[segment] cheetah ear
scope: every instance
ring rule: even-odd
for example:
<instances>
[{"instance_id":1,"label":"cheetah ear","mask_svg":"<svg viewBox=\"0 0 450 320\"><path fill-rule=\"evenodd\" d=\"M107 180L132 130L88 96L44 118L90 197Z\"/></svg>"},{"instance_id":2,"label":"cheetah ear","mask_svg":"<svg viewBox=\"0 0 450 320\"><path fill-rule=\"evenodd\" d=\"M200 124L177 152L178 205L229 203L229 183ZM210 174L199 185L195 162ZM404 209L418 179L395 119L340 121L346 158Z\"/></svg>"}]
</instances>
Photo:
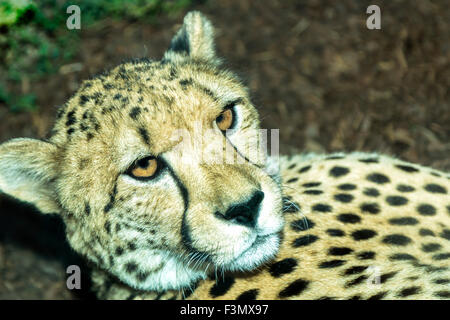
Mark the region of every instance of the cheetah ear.
<instances>
[{"instance_id":1,"label":"cheetah ear","mask_svg":"<svg viewBox=\"0 0 450 320\"><path fill-rule=\"evenodd\" d=\"M37 209L44 213L58 213L60 210L56 197L55 179L56 177L56 161L57 147L50 143L33 139L18 138L2 144L0 144L0 191L20 200L35 205Z\"/></svg>"},{"instance_id":2,"label":"cheetah ear","mask_svg":"<svg viewBox=\"0 0 450 320\"><path fill-rule=\"evenodd\" d=\"M201 13L197 11L191 11L185 16L183 25L172 40L169 48L165 54L163 59L174 60L181 60L187 57L205 60L214 63L219 63L219 60L216 56L214 42L214 29L210 21Z\"/></svg>"}]
</instances>

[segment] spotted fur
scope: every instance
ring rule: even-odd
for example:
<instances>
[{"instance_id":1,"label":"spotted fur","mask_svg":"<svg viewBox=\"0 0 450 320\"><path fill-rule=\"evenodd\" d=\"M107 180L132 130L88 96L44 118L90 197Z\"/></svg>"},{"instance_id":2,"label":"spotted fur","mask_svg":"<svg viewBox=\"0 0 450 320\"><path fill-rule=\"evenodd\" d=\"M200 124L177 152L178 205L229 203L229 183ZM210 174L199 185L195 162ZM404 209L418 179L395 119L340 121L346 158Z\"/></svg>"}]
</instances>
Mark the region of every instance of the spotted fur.
<instances>
[{"instance_id":1,"label":"spotted fur","mask_svg":"<svg viewBox=\"0 0 450 320\"><path fill-rule=\"evenodd\" d=\"M32 203L44 213L58 213L65 222L67 237L71 246L91 263L93 287L100 299L382 299L419 298L428 299L449 298L450 222L450 174L376 154L359 153L323 155L308 154L268 160L261 146L253 142L252 135L259 126L258 115L238 77L223 68L215 54L212 25L197 11L188 14L161 62L143 59L126 62L83 83L78 91L58 112L50 140L14 139L0 145L0 190L18 199ZM147 155L157 157L162 167L155 179L143 181L128 175L129 167ZM215 120L223 110L232 107L238 122L235 129L225 135L215 126ZM220 157L227 155L239 161L232 163L206 162L204 156ZM195 132L199 133L204 143L197 144Z\"/></svg>"}]
</instances>

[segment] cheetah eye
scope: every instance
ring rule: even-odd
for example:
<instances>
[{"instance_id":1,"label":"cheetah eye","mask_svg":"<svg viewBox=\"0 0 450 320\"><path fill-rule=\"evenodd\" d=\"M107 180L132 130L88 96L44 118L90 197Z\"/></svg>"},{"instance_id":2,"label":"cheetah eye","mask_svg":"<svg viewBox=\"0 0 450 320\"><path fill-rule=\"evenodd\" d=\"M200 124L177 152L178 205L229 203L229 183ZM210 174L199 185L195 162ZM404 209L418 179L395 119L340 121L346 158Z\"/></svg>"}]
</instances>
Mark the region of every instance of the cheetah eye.
<instances>
[{"instance_id":1,"label":"cheetah eye","mask_svg":"<svg viewBox=\"0 0 450 320\"><path fill-rule=\"evenodd\" d=\"M215 120L218 127L221 131L225 131L229 129L232 129L235 123L235 115L234 108L232 107L224 110Z\"/></svg>"},{"instance_id":2,"label":"cheetah eye","mask_svg":"<svg viewBox=\"0 0 450 320\"><path fill-rule=\"evenodd\" d=\"M130 168L127 173L127 174L136 179L141 180L147 180L155 177L158 172L162 167L158 160L154 157L149 156L136 161Z\"/></svg>"}]
</instances>

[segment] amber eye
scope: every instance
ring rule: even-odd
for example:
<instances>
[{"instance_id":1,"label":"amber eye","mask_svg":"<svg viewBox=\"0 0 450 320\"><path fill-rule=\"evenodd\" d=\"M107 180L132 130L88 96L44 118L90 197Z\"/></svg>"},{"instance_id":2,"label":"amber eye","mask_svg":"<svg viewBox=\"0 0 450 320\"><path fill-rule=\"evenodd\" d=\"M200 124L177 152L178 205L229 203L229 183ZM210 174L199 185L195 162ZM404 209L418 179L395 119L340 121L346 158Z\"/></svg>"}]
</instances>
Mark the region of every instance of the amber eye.
<instances>
[{"instance_id":1,"label":"amber eye","mask_svg":"<svg viewBox=\"0 0 450 320\"><path fill-rule=\"evenodd\" d=\"M156 158L152 157L146 157L135 162L133 166L130 168L129 173L131 176L137 179L148 179L154 177L157 172L159 168L158 162Z\"/></svg>"},{"instance_id":2,"label":"amber eye","mask_svg":"<svg viewBox=\"0 0 450 320\"><path fill-rule=\"evenodd\" d=\"M216 119L216 121L218 128L222 131L226 131L226 130L231 128L234 122L234 114L232 108L224 110Z\"/></svg>"}]
</instances>

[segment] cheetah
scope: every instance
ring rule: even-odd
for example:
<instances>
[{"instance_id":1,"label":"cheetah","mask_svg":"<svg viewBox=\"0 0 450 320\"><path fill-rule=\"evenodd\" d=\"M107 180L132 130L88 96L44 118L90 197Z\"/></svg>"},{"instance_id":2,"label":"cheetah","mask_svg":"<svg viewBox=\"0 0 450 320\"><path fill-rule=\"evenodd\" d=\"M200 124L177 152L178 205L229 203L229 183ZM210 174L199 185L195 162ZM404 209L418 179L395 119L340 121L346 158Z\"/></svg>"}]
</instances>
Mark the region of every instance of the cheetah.
<instances>
[{"instance_id":1,"label":"cheetah","mask_svg":"<svg viewBox=\"0 0 450 320\"><path fill-rule=\"evenodd\" d=\"M18 138L0 144L0 191L15 198L32 204L44 214L58 214L65 223L67 239L73 249L86 259L92 268L92 288L100 299L447 299L450 295L450 174L376 153L301 154L292 156L269 156L259 138L259 119L246 88L235 74L224 68L214 49L214 30L209 20L196 11L187 14L181 28L174 37L162 60L140 59L132 60L83 82L78 91L59 109L49 140Z\"/></svg>"}]
</instances>

